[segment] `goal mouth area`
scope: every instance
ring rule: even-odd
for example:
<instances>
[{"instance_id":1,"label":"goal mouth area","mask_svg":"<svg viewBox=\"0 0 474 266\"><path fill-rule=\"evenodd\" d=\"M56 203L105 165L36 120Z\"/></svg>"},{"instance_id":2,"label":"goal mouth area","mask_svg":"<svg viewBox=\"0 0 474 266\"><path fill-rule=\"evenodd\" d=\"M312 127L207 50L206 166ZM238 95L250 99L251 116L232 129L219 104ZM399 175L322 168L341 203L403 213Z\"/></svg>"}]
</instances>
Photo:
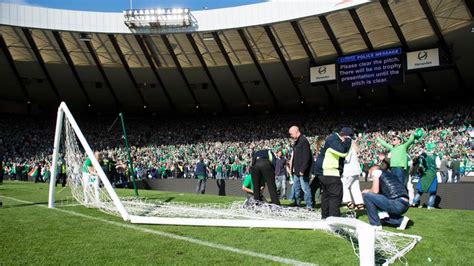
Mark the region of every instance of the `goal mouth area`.
<instances>
[{"instance_id":1,"label":"goal mouth area","mask_svg":"<svg viewBox=\"0 0 474 266\"><path fill-rule=\"evenodd\" d=\"M96 208L106 213L121 217L125 221L137 224L146 224L223 227L300 229L320 230L333 233L337 236L349 239L352 244L355 253L359 258L361 265L374 265L378 263L393 263L398 259L402 260L404 255L412 249L420 241L421 237L376 230L368 224L354 218L344 218L330 217L322 221L320 211L308 211L303 208L287 207L257 201L235 202L229 204L215 203L203 203L165 202L161 201L128 197L119 197L114 189L91 148L65 103L61 103L58 110L52 159L48 207L54 208L55 202L55 184L58 171L67 176L67 182L73 196L78 203L88 208Z\"/></svg>"}]
</instances>

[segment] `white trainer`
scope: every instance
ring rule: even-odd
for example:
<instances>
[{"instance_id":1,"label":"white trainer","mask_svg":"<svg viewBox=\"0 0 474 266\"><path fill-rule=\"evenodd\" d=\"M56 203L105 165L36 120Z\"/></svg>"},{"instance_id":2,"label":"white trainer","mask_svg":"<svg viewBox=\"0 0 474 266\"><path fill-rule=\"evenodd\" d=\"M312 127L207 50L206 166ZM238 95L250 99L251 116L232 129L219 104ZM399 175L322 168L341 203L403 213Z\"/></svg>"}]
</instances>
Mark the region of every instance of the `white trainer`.
<instances>
[{"instance_id":1,"label":"white trainer","mask_svg":"<svg viewBox=\"0 0 474 266\"><path fill-rule=\"evenodd\" d=\"M407 216L404 216L402 221L400 225L398 225L400 226L396 228L399 230L405 230L407 226L407 225L410 220Z\"/></svg>"}]
</instances>

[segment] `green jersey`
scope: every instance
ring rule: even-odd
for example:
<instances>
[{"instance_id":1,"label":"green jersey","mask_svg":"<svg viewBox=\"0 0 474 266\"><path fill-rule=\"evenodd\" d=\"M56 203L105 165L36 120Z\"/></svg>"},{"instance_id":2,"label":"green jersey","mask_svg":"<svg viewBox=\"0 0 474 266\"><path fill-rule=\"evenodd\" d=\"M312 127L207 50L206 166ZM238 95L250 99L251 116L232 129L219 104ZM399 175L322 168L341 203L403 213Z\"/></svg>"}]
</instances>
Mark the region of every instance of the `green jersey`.
<instances>
[{"instance_id":1,"label":"green jersey","mask_svg":"<svg viewBox=\"0 0 474 266\"><path fill-rule=\"evenodd\" d=\"M396 146L389 144L380 138L377 138L377 141L381 143L381 145L389 150L391 154L390 161L390 167L401 167L405 169L407 169L407 151L410 146L414 141L416 136L412 135L408 140L407 142L400 144Z\"/></svg>"},{"instance_id":2,"label":"green jersey","mask_svg":"<svg viewBox=\"0 0 474 266\"><path fill-rule=\"evenodd\" d=\"M250 174L249 174L247 175L246 175L243 182L243 186L253 191L254 187L253 186L252 178Z\"/></svg>"},{"instance_id":3,"label":"green jersey","mask_svg":"<svg viewBox=\"0 0 474 266\"><path fill-rule=\"evenodd\" d=\"M83 165L82 172L85 173L90 173L89 171L89 167L92 167L93 166L91 161L90 158L87 158L84 163Z\"/></svg>"}]
</instances>

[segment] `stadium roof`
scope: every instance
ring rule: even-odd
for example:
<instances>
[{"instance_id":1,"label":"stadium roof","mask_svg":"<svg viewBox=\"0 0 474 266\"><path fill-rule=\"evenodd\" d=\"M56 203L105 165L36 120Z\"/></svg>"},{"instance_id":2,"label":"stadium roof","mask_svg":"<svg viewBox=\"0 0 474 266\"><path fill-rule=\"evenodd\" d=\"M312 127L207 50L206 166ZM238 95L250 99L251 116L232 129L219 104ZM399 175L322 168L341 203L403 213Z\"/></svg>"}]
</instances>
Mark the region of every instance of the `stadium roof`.
<instances>
[{"instance_id":1,"label":"stadium roof","mask_svg":"<svg viewBox=\"0 0 474 266\"><path fill-rule=\"evenodd\" d=\"M474 87L474 24L473 20L474 2L467 0L390 0L372 1L362 0L288 1L279 0L245 6L191 12L196 22L196 27L158 33L132 33L124 23L122 13L105 13L64 10L0 3L0 70L3 90L0 99L4 102L27 102L53 108L63 99L72 109L106 111L118 108L130 111L176 112L195 112L196 108L205 112L261 110L314 108L334 104L341 106L400 101L417 101L445 95L460 94ZM452 64L426 72L415 71L406 74L404 85L339 92L335 83L312 87L309 81L309 66L334 63L338 56L399 46L406 51L439 47L443 55L451 59ZM90 41L82 41L80 33L90 33Z\"/></svg>"}]
</instances>

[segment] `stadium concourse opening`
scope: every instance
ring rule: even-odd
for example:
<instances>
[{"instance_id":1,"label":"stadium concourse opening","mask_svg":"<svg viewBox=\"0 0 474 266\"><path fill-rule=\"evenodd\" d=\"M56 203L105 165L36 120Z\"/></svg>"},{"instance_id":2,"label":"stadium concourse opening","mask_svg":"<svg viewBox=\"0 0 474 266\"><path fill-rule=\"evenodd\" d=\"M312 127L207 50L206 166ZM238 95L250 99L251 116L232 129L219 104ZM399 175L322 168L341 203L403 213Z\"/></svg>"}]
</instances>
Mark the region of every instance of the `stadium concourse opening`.
<instances>
[{"instance_id":1,"label":"stadium concourse opening","mask_svg":"<svg viewBox=\"0 0 474 266\"><path fill-rule=\"evenodd\" d=\"M472 237L465 229L456 227L449 236L425 223L446 217L452 221L472 216L474 188L474 130L473 126L474 50L474 2L467 0L354 0L296 1L274 0L222 8L197 10L193 7L127 6L113 12L104 10L80 11L61 6L18 5L9 1L0 3L0 70L2 81L0 100L0 179L1 220L12 225L12 219L43 225L38 219L47 219L34 206L44 206L47 196L49 209L41 209L66 219L85 219L93 227L106 224L200 246L216 248L232 254L225 259L212 255L194 260L187 253L182 258L158 250L162 263L224 264L236 254L244 256L242 263L250 263L250 259L289 264L338 264L358 262L362 265L433 261L442 264L464 263L470 258L446 253L436 240L461 235ZM289 253L272 234L289 235L290 229L315 229L319 232L290 231L296 242L309 244L308 235L326 239L319 258L304 246L301 253ZM83 246L94 241L79 237L80 224L74 229L55 223ZM31 239L17 234L22 228L0 233L3 239ZM0 261L17 262L21 256L13 252L1 253ZM34 253L22 253L26 263L47 261ZM343 239L348 248L342 255L325 250L339 245ZM51 237L31 232L41 242L51 241ZM195 229L216 237L216 243L199 233ZM54 262L65 263L64 257L56 255ZM178 227L183 235L168 233ZM467 254L474 253L472 246L466 244ZM20 249L19 243L11 241L13 248ZM421 240L429 244L414 247ZM71 246L61 243L67 253ZM265 246L276 246L270 253ZM238 247L242 243L252 251Z\"/></svg>"}]
</instances>

